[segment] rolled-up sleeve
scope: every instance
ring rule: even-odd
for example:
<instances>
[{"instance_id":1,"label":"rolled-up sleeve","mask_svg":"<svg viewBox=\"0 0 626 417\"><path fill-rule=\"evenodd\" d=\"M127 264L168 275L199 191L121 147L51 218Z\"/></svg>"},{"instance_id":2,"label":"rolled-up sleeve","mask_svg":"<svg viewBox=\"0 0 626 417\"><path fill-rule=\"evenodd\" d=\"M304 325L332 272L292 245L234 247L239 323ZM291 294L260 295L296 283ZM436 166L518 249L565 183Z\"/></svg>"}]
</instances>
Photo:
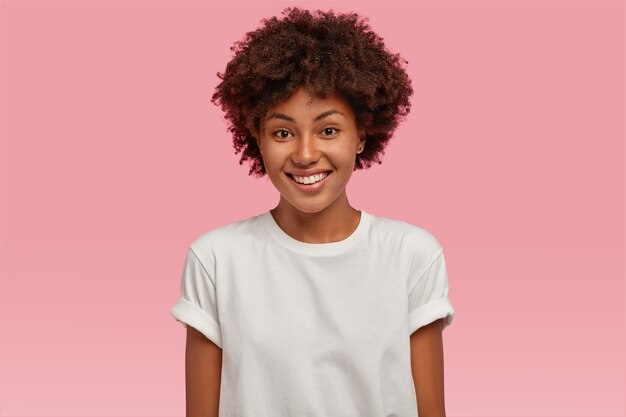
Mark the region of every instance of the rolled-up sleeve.
<instances>
[{"instance_id":1,"label":"rolled-up sleeve","mask_svg":"<svg viewBox=\"0 0 626 417\"><path fill-rule=\"evenodd\" d=\"M444 254L441 250L439 253L426 269L420 273L413 287L409 289L409 298L408 302L409 308L409 336L421 327L443 318L443 328L447 327L452 323L454 316L454 310L448 295L448 278Z\"/></svg>"},{"instance_id":2,"label":"rolled-up sleeve","mask_svg":"<svg viewBox=\"0 0 626 417\"><path fill-rule=\"evenodd\" d=\"M170 310L171 316L186 326L192 326L222 349L222 338L217 306L217 296L215 282L191 246L188 251L184 262L181 279L181 292L180 297L176 303Z\"/></svg>"}]
</instances>

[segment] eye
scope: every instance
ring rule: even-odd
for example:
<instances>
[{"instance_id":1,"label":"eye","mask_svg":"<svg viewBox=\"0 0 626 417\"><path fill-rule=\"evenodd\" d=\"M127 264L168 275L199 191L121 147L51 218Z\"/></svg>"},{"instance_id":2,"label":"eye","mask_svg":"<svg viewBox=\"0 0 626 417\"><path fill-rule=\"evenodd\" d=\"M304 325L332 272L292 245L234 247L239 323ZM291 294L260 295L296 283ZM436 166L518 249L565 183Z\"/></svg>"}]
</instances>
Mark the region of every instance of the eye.
<instances>
[{"instance_id":1,"label":"eye","mask_svg":"<svg viewBox=\"0 0 626 417\"><path fill-rule=\"evenodd\" d=\"M284 129L280 129L273 132L273 134L274 136L279 138L282 139L286 139L292 134L288 131Z\"/></svg>"},{"instance_id":2,"label":"eye","mask_svg":"<svg viewBox=\"0 0 626 417\"><path fill-rule=\"evenodd\" d=\"M332 136L338 133L339 131L339 130L333 127L327 127L323 129L322 133L327 136Z\"/></svg>"}]
</instances>

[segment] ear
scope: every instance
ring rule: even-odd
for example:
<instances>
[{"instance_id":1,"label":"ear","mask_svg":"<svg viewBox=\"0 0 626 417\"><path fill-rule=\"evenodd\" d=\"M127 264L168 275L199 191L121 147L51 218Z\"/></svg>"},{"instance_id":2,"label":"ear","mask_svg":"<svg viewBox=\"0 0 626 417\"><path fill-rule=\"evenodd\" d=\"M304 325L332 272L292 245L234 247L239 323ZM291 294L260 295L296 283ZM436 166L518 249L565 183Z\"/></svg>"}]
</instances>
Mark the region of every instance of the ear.
<instances>
[{"instance_id":1,"label":"ear","mask_svg":"<svg viewBox=\"0 0 626 417\"><path fill-rule=\"evenodd\" d=\"M257 143L258 148L259 146L259 150L262 154L263 150L261 145L261 141L258 139L259 138L255 136L255 139Z\"/></svg>"},{"instance_id":2,"label":"ear","mask_svg":"<svg viewBox=\"0 0 626 417\"><path fill-rule=\"evenodd\" d=\"M249 126L247 127L250 134L255 140L257 144L262 153L260 137L259 135L259 131L253 127Z\"/></svg>"},{"instance_id":3,"label":"ear","mask_svg":"<svg viewBox=\"0 0 626 417\"><path fill-rule=\"evenodd\" d=\"M262 154L263 152L263 148L261 145L261 131L262 127L260 126L256 126L252 125L254 126L248 126L248 131L249 129L250 133L256 142L256 143L259 148L259 152L260 150Z\"/></svg>"},{"instance_id":4,"label":"ear","mask_svg":"<svg viewBox=\"0 0 626 417\"><path fill-rule=\"evenodd\" d=\"M358 130L358 136L359 140L358 145L360 146L364 146L365 144L366 138L366 134L365 129L362 128Z\"/></svg>"}]
</instances>

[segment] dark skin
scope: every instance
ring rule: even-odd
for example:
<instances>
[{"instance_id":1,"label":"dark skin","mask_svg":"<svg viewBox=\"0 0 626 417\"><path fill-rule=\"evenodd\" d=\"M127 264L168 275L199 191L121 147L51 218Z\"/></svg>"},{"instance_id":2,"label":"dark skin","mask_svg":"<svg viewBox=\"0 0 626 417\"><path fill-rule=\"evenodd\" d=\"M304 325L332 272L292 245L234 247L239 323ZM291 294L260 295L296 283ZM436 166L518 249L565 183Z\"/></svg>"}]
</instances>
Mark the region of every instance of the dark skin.
<instances>
[{"instance_id":1,"label":"dark skin","mask_svg":"<svg viewBox=\"0 0 626 417\"><path fill-rule=\"evenodd\" d=\"M186 396L186 417L218 417L222 362L222 349L192 326L187 326L187 332L185 362Z\"/></svg>"},{"instance_id":2,"label":"dark skin","mask_svg":"<svg viewBox=\"0 0 626 417\"><path fill-rule=\"evenodd\" d=\"M444 362L442 332L443 318L417 329L410 337L411 353L411 365L418 406L418 413L420 417L445 417L444 382Z\"/></svg>"},{"instance_id":3,"label":"dark skin","mask_svg":"<svg viewBox=\"0 0 626 417\"><path fill-rule=\"evenodd\" d=\"M279 117L268 118L257 135L261 138L258 142L269 177L282 195L279 204L271 213L282 229L295 239L310 243L324 243L345 240L358 225L360 217L359 212L349 205L345 188L353 171L357 149L365 143L364 132L357 127L355 116L348 102L336 94L325 98L311 96L304 88L299 88L291 97L271 108L271 113ZM444 407L442 321L438 320L420 328L411 335L411 370L414 382L420 417L445 417ZM189 326L187 336L186 370L187 392L187 417L218 417L222 353L221 349L196 330ZM307 195L297 190L285 173L296 168L305 169L325 169L333 171L322 193ZM330 126L331 132L325 133Z\"/></svg>"},{"instance_id":4,"label":"dark skin","mask_svg":"<svg viewBox=\"0 0 626 417\"><path fill-rule=\"evenodd\" d=\"M186 417L218 417L222 361L222 350L193 327L187 326L186 360ZM418 412L421 417L445 417L444 384L444 368L442 330L442 319L417 329L410 337L412 374L418 403Z\"/></svg>"}]
</instances>

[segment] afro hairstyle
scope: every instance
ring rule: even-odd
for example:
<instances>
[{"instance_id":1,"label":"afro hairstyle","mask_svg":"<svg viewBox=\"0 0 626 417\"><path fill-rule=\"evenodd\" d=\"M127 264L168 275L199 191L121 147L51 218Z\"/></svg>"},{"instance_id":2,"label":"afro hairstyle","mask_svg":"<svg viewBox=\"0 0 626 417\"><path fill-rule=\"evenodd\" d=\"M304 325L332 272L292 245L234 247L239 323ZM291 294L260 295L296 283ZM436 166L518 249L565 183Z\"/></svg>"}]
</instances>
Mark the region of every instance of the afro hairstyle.
<instances>
[{"instance_id":1,"label":"afro hairstyle","mask_svg":"<svg viewBox=\"0 0 626 417\"><path fill-rule=\"evenodd\" d=\"M282 10L283 18L273 17L261 20L262 26L248 33L230 48L234 53L224 72L216 74L221 80L211 99L212 104L220 105L232 136L235 153L242 153L239 164L251 160L249 175L260 177L267 175L255 136L259 132L262 119L271 107L289 97L303 84L311 94L323 97L338 93L350 104L354 112L358 128L364 130L366 139L364 151L356 155L355 170L370 167L373 162L382 163L380 158L397 125L410 112L411 81L404 67L408 62L398 54L391 53L386 47L381 37L372 31L367 19L355 13L336 14L332 11L311 11L292 6Z\"/></svg>"}]
</instances>

